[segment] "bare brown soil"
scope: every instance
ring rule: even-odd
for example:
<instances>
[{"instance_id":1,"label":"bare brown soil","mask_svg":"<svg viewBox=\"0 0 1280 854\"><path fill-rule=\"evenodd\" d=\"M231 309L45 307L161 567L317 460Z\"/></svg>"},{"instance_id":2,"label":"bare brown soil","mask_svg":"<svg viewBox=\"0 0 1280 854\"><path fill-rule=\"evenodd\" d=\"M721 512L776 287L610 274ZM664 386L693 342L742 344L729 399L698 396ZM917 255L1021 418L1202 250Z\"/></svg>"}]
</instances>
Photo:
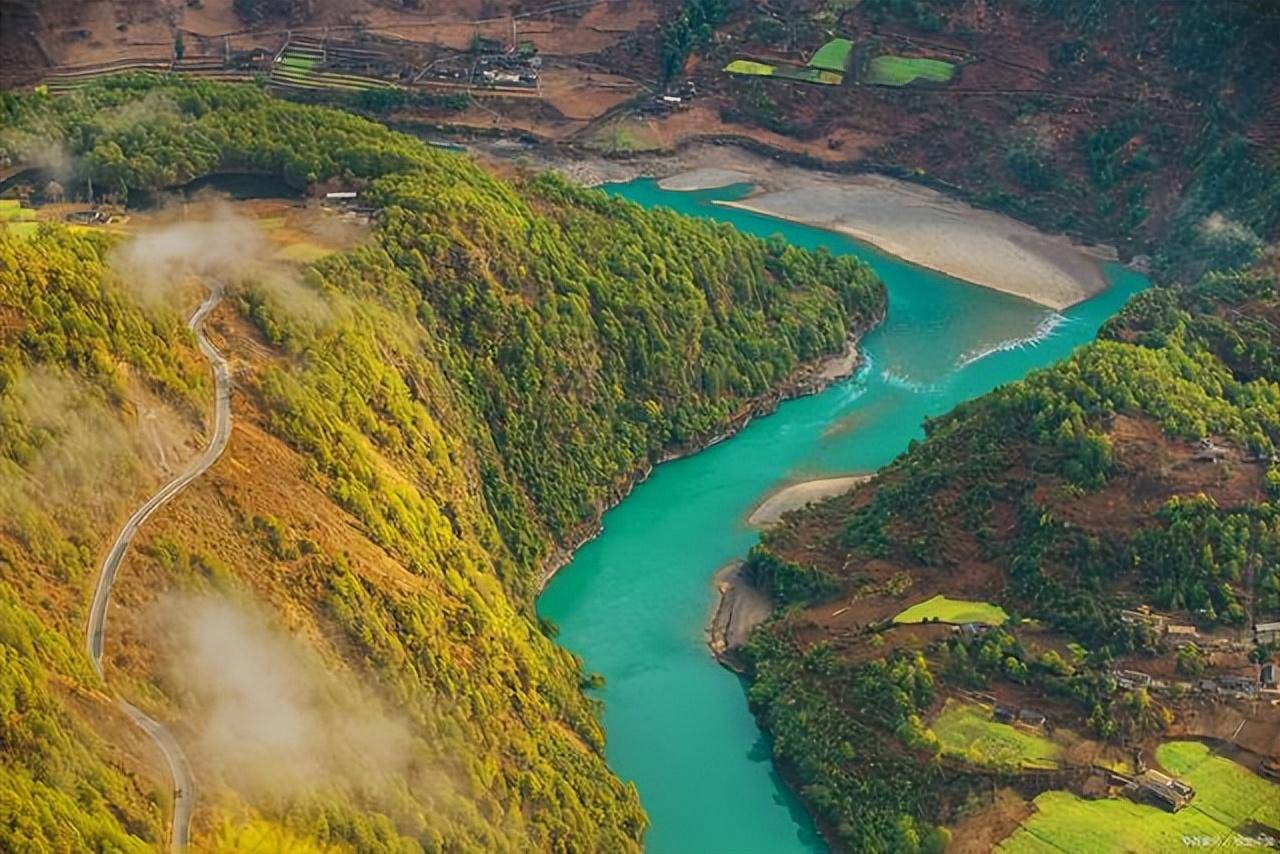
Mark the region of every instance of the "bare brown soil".
<instances>
[{"instance_id":1,"label":"bare brown soil","mask_svg":"<svg viewBox=\"0 0 1280 854\"><path fill-rule=\"evenodd\" d=\"M1001 788L995 792L992 802L982 809L958 822L952 829L952 842L948 850L957 854L984 854L993 850L998 843L1009 836L1027 818L1034 812L1033 805L1013 789Z\"/></svg>"},{"instance_id":2,"label":"bare brown soil","mask_svg":"<svg viewBox=\"0 0 1280 854\"><path fill-rule=\"evenodd\" d=\"M1155 421L1118 414L1108 431L1116 460L1125 472L1125 476L1112 478L1103 489L1068 498L1051 487L1043 486L1037 491L1037 500L1051 508L1063 518L1088 530L1100 532L1133 530L1147 525L1153 513L1173 497L1204 493L1224 508L1262 500L1263 466L1244 461L1245 454L1233 448L1226 462L1197 461L1195 445L1165 436Z\"/></svg>"}]
</instances>

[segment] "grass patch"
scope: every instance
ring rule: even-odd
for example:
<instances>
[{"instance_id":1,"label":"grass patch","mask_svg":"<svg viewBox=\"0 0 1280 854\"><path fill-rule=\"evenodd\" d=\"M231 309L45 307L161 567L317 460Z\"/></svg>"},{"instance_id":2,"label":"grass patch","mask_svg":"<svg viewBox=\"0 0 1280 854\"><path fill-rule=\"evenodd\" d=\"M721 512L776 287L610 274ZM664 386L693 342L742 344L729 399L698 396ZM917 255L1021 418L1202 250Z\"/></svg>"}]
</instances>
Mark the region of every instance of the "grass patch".
<instances>
[{"instance_id":1,"label":"grass patch","mask_svg":"<svg viewBox=\"0 0 1280 854\"><path fill-rule=\"evenodd\" d=\"M273 255L276 259L298 263L309 263L332 254L333 250L308 242L297 242L284 246Z\"/></svg>"},{"instance_id":2,"label":"grass patch","mask_svg":"<svg viewBox=\"0 0 1280 854\"><path fill-rule=\"evenodd\" d=\"M756 76L773 76L776 70L774 66L749 60L740 60L731 61L724 69L727 72L735 74L751 75Z\"/></svg>"},{"instance_id":3,"label":"grass patch","mask_svg":"<svg viewBox=\"0 0 1280 854\"><path fill-rule=\"evenodd\" d=\"M893 622L897 624L919 623L929 621L949 623L981 623L989 625L1001 625L1007 621L1008 615L999 606L984 602L949 599L941 594L930 599L913 605L894 617Z\"/></svg>"},{"instance_id":4,"label":"grass patch","mask_svg":"<svg viewBox=\"0 0 1280 854\"><path fill-rule=\"evenodd\" d=\"M976 704L960 702L948 699L942 712L930 727L939 739L944 753L958 757L974 765L1008 768L1055 768L1062 753L1061 746L1044 737L992 719L990 708Z\"/></svg>"},{"instance_id":5,"label":"grass patch","mask_svg":"<svg viewBox=\"0 0 1280 854\"><path fill-rule=\"evenodd\" d=\"M836 72L844 72L849 56L854 46L852 41L842 38L836 38L829 41L816 51L807 64L811 67Z\"/></svg>"},{"instance_id":6,"label":"grass patch","mask_svg":"<svg viewBox=\"0 0 1280 854\"><path fill-rule=\"evenodd\" d=\"M28 222L36 220L36 214L34 210L22 207L19 199L2 199L0 203L0 222Z\"/></svg>"},{"instance_id":7,"label":"grass patch","mask_svg":"<svg viewBox=\"0 0 1280 854\"><path fill-rule=\"evenodd\" d=\"M873 85L904 86L919 80L936 83L945 83L950 81L954 75L956 68L952 63L940 60L908 58L891 56L881 56L871 60L861 81Z\"/></svg>"},{"instance_id":8,"label":"grass patch","mask_svg":"<svg viewBox=\"0 0 1280 854\"><path fill-rule=\"evenodd\" d=\"M1172 814L1159 807L1120 799L1088 801L1061 790L1043 793L1034 800L1037 810L998 850L1018 854L1046 851L1186 851L1185 837L1207 838L1206 848L1234 848L1235 835L1251 821L1270 826L1280 826L1280 788L1224 757L1211 755L1207 745L1183 741L1160 745L1156 758L1164 768L1192 785L1197 793L1190 806Z\"/></svg>"},{"instance_id":9,"label":"grass patch","mask_svg":"<svg viewBox=\"0 0 1280 854\"><path fill-rule=\"evenodd\" d=\"M612 152L645 151L661 148L661 141L648 126L639 122L623 121L601 128L592 138L591 142L594 148Z\"/></svg>"}]
</instances>

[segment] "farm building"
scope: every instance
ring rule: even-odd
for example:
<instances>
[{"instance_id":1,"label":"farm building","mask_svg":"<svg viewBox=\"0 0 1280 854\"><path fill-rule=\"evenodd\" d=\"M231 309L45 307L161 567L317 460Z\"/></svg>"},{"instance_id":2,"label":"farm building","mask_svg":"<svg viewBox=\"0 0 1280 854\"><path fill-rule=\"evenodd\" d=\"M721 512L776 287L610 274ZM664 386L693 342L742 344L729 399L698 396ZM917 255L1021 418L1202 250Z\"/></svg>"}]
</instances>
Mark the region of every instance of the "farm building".
<instances>
[{"instance_id":1,"label":"farm building","mask_svg":"<svg viewBox=\"0 0 1280 854\"><path fill-rule=\"evenodd\" d=\"M1267 663L1260 668L1259 683L1265 688L1271 689L1277 687L1277 669L1275 663Z\"/></svg>"},{"instance_id":2,"label":"farm building","mask_svg":"<svg viewBox=\"0 0 1280 854\"><path fill-rule=\"evenodd\" d=\"M1198 637L1197 629L1191 625L1168 624L1165 629L1166 634L1176 640L1191 640Z\"/></svg>"},{"instance_id":3,"label":"farm building","mask_svg":"<svg viewBox=\"0 0 1280 854\"><path fill-rule=\"evenodd\" d=\"M1190 804L1195 795L1195 790L1189 785L1182 781L1154 770L1147 770L1137 778L1137 783L1141 791L1152 796L1163 803L1169 806L1172 811L1176 812Z\"/></svg>"},{"instance_id":4,"label":"farm building","mask_svg":"<svg viewBox=\"0 0 1280 854\"><path fill-rule=\"evenodd\" d=\"M1274 643L1280 640L1280 621L1275 622L1259 623L1254 626L1255 643L1264 644Z\"/></svg>"}]
</instances>

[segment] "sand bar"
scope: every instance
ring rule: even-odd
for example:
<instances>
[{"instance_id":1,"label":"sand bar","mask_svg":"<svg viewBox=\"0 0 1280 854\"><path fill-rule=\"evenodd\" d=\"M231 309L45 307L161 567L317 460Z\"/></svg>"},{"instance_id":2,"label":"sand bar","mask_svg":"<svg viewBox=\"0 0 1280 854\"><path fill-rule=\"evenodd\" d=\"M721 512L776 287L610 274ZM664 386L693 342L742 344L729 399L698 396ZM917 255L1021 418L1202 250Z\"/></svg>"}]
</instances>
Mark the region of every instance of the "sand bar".
<instances>
[{"instance_id":1,"label":"sand bar","mask_svg":"<svg viewBox=\"0 0 1280 854\"><path fill-rule=\"evenodd\" d=\"M723 204L844 233L917 265L1061 310L1105 290L1108 284L1100 261L1114 258L1114 252L1075 244L1065 237L1046 234L1002 214L978 209L928 188L879 175L825 176L821 173L804 173L795 186Z\"/></svg>"},{"instance_id":2,"label":"sand bar","mask_svg":"<svg viewBox=\"0 0 1280 854\"><path fill-rule=\"evenodd\" d=\"M746 642L754 628L768 618L775 606L765 593L751 585L743 571L744 565L743 561L734 561L717 571L713 579L713 584L717 592L717 602L708 627L708 645L720 661L733 669L739 669L732 658L725 656Z\"/></svg>"},{"instance_id":3,"label":"sand bar","mask_svg":"<svg viewBox=\"0 0 1280 854\"><path fill-rule=\"evenodd\" d=\"M657 184L663 189L675 191L690 191L719 188L744 183L752 183L752 175L741 170L712 167L702 167L660 179Z\"/></svg>"},{"instance_id":4,"label":"sand bar","mask_svg":"<svg viewBox=\"0 0 1280 854\"><path fill-rule=\"evenodd\" d=\"M750 513L747 520L748 524L755 527L766 527L778 523L785 513L801 508L813 502L844 493L856 485L868 479L869 475L849 476L812 480L787 486L771 494Z\"/></svg>"}]
</instances>

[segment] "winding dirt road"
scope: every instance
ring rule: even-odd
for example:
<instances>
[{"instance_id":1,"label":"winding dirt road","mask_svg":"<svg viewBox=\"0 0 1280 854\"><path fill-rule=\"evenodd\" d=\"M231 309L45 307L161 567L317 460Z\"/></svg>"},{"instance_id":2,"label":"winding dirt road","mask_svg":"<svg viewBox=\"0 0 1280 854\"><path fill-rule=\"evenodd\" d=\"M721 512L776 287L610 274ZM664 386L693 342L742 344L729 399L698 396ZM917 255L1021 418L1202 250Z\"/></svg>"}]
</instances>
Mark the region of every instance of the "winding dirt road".
<instances>
[{"instance_id":1,"label":"winding dirt road","mask_svg":"<svg viewBox=\"0 0 1280 854\"><path fill-rule=\"evenodd\" d=\"M203 330L203 323L208 314L218 305L222 297L221 289L213 289L192 315L187 324L196 337L199 349L212 366L215 380L215 410L213 435L203 454L184 471L171 480L135 511L122 528L103 563L95 588L88 621L87 642L92 663L99 677L103 677L102 656L108 605L121 562L140 526L157 510L210 468L223 453L231 434L230 388L230 370L226 359L208 340ZM117 698L116 703L153 741L164 756L170 771L174 792L171 843L173 851L186 849L196 792L191 769L181 748L170 732L160 723L122 698Z\"/></svg>"}]
</instances>

